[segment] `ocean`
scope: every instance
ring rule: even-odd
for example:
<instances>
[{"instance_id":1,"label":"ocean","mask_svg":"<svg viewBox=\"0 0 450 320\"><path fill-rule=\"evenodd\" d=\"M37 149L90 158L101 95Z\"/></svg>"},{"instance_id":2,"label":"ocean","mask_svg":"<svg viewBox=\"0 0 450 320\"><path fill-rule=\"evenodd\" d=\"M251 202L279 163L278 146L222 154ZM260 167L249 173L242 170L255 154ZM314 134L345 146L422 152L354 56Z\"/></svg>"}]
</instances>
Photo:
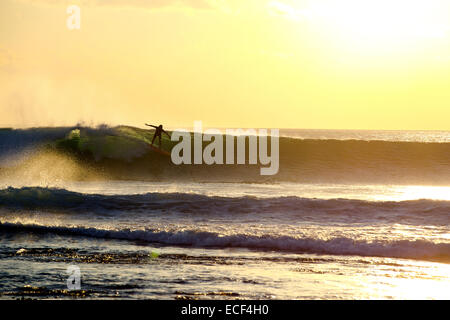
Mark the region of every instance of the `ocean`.
<instances>
[{"instance_id":1,"label":"ocean","mask_svg":"<svg viewBox=\"0 0 450 320\"><path fill-rule=\"evenodd\" d=\"M62 128L0 129L0 299L34 298L45 299L450 299L450 131L280 130L280 170L276 176L259 176L259 165L173 165L168 158L151 151L147 145L153 133L139 128L102 126L97 128L78 127ZM71 265L79 269L80 289L70 290L67 282ZM166 139L162 144L168 149L172 144Z\"/></svg>"}]
</instances>

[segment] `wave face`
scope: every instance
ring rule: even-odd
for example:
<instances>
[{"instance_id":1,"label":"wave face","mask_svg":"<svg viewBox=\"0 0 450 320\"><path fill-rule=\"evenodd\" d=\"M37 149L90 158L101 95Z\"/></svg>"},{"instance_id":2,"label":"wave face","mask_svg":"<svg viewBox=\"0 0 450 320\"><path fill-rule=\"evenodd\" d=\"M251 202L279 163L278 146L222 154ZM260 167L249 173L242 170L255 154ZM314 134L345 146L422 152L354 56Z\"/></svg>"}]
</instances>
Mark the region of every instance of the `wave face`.
<instances>
[{"instance_id":1,"label":"wave face","mask_svg":"<svg viewBox=\"0 0 450 320\"><path fill-rule=\"evenodd\" d=\"M12 211L25 211L34 210L64 213L82 213L86 212L97 214L116 212L150 213L155 211L164 212L168 211L183 214L210 215L208 216L233 215L241 216L249 214L253 215L274 213L281 217L285 216L289 218L295 217L300 218L304 215L322 215L326 217L336 217L343 216L353 218L360 222L378 220L393 222L425 223L431 225L449 225L450 201L434 200L382 201L370 201L346 199L314 199L291 196L284 196L268 198L246 197L227 197L213 196L185 193L153 193L125 195L84 194L61 189L34 187L11 188L0 190L0 209Z\"/></svg>"},{"instance_id":2,"label":"wave face","mask_svg":"<svg viewBox=\"0 0 450 320\"><path fill-rule=\"evenodd\" d=\"M22 130L0 130L0 166L3 173L13 175L14 170L6 167L22 168L19 160L26 164L33 156L33 152L23 155L24 150L32 150L36 152L43 149L64 154L74 159L84 167L89 167L98 172L102 172L109 179L124 179L161 181L178 180L205 182L209 181L222 182L270 182L283 181L313 183L319 182L336 183L384 183L448 185L450 181L450 143L435 142L317 139L300 139L280 137L280 169L278 174L273 176L261 176L259 170L264 165L173 165L170 159L152 151L148 146L153 134L151 131L123 126L111 128L42 128ZM168 151L175 144L164 137L163 145ZM15 156L16 161L7 163Z\"/></svg>"},{"instance_id":3,"label":"wave face","mask_svg":"<svg viewBox=\"0 0 450 320\"><path fill-rule=\"evenodd\" d=\"M75 236L85 236L105 239L136 240L167 245L172 245L211 248L242 248L281 251L295 253L310 253L319 254L373 256L416 259L446 262L450 262L450 243L434 243L430 241L422 240L371 241L359 240L343 237L325 240L313 238L298 238L287 236L276 236L266 235L258 236L246 234L237 234L224 236L214 232L183 231L171 232L148 229L136 230L125 229L121 230L112 230L96 228L44 226L40 225L29 225L17 223L0 223L0 230L11 232L23 232L46 233Z\"/></svg>"}]
</instances>

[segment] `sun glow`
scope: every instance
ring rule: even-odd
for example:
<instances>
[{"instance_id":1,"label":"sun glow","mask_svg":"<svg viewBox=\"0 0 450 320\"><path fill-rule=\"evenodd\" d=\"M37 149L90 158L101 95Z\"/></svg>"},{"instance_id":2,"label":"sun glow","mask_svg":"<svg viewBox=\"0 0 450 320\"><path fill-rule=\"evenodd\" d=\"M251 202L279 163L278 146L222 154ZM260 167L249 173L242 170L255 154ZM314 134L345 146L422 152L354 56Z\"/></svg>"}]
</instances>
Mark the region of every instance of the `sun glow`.
<instances>
[{"instance_id":1,"label":"sun glow","mask_svg":"<svg viewBox=\"0 0 450 320\"><path fill-rule=\"evenodd\" d=\"M386 269L382 270L376 270L376 267L372 268L373 272L378 274L379 276L384 277L385 281L380 281L380 277L374 278L374 284L367 287L368 295L374 299L387 296L392 299L448 299L448 293L449 277L444 275L449 275L450 267L446 264L431 262L415 262L410 260L401 267L402 273L398 273L398 269L394 271Z\"/></svg>"},{"instance_id":2,"label":"sun glow","mask_svg":"<svg viewBox=\"0 0 450 320\"><path fill-rule=\"evenodd\" d=\"M332 26L337 28L337 31L343 31L351 35L363 37L395 39L403 38L432 37L441 37L445 36L448 29L447 19L447 14L441 11L445 9L444 1L404 0L385 0L371 1L349 0L336 1L322 0L312 5L312 15L326 18Z\"/></svg>"},{"instance_id":3,"label":"sun glow","mask_svg":"<svg viewBox=\"0 0 450 320\"><path fill-rule=\"evenodd\" d=\"M391 55L396 51L400 50L402 54L441 42L449 36L450 31L449 16L450 4L442 0L380 0L376 1L366 0L343 0L339 1L329 0L303 1L298 0L289 2L273 1L269 4L273 12L291 19L306 22L328 41L333 41L338 49L350 49L356 51L359 55L363 52L378 55L383 52Z\"/></svg>"},{"instance_id":4,"label":"sun glow","mask_svg":"<svg viewBox=\"0 0 450 320\"><path fill-rule=\"evenodd\" d=\"M450 201L450 187L430 186L408 186L399 189L399 200L429 199L436 200L443 200Z\"/></svg>"}]
</instances>

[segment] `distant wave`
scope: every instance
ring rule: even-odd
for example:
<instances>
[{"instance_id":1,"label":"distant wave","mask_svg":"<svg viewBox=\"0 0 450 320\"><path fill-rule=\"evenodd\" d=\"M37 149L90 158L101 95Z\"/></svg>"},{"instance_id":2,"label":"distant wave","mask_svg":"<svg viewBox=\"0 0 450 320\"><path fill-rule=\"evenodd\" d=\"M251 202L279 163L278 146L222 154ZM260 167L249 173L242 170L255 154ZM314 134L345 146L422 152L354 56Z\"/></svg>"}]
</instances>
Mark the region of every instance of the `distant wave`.
<instances>
[{"instance_id":1,"label":"distant wave","mask_svg":"<svg viewBox=\"0 0 450 320\"><path fill-rule=\"evenodd\" d=\"M394 202L369 201L345 199L313 199L290 196L286 197L259 198L253 197L228 197L210 196L186 193L152 193L129 195L116 195L84 194L61 189L34 187L10 188L0 190L0 208L16 211L29 210L40 210L53 212L82 213L87 212L97 214L120 212L149 212L166 211L183 214L215 215L232 214L237 215L265 213L277 213L281 217L285 215L298 216L316 214L324 214L329 217L343 215L356 218L361 222L368 220L384 219L382 221L400 222L415 221L419 220L428 224L445 225L450 222L450 201L425 200L414 200Z\"/></svg>"},{"instance_id":2,"label":"distant wave","mask_svg":"<svg viewBox=\"0 0 450 320\"><path fill-rule=\"evenodd\" d=\"M124 229L120 230L112 230L92 228L48 226L31 224L5 223L0 223L0 230L12 232L31 232L43 234L50 233L62 235L83 236L108 239L127 240L136 240L167 245L173 245L199 247L228 248L241 248L282 251L296 253L305 253L339 255L372 256L417 259L450 263L450 243L435 243L423 240L372 241L358 240L344 237L328 239L328 240L312 238L298 238L287 236L274 236L268 235L258 236L246 234L222 235L213 232L181 231L169 232L149 229L135 230Z\"/></svg>"},{"instance_id":3,"label":"distant wave","mask_svg":"<svg viewBox=\"0 0 450 320\"><path fill-rule=\"evenodd\" d=\"M280 136L302 139L337 140L350 140L373 141L411 142L425 142L450 143L450 131L434 130L356 130L334 129L280 129Z\"/></svg>"},{"instance_id":4,"label":"distant wave","mask_svg":"<svg viewBox=\"0 0 450 320\"><path fill-rule=\"evenodd\" d=\"M169 158L154 152L147 146L153 135L152 131L123 126L111 128L107 127L93 128L41 128L22 130L0 130L0 166L5 174L15 170L5 170L12 165L6 160L14 158L14 167L21 168L19 159L25 164L33 157L33 153L23 154L24 150L38 151L43 149L61 152L77 160L81 167L91 167L110 179L127 179L160 181L179 180L203 182L209 181L226 182L263 182L290 181L294 182L365 183L425 184L450 185L450 143L363 140L301 139L284 137L280 138L280 170L276 176L261 176L259 170L262 165L173 165ZM162 146L168 150L175 144L166 138Z\"/></svg>"}]
</instances>

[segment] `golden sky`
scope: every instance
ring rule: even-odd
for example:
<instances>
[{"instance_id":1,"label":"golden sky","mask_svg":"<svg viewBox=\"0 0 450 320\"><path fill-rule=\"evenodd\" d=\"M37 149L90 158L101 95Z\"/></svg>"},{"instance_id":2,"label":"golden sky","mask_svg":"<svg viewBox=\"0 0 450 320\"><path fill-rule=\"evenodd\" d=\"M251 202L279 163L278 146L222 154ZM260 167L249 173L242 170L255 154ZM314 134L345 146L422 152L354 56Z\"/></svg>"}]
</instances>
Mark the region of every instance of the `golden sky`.
<instances>
[{"instance_id":1,"label":"golden sky","mask_svg":"<svg viewBox=\"0 0 450 320\"><path fill-rule=\"evenodd\" d=\"M194 120L202 120L207 127L326 128L345 129L425 129L450 130L450 1L445 0L186 0L1 0L0 8L0 126L15 126L71 125L83 121L88 124L125 124L142 126L144 122L162 123L170 127L191 127ZM66 25L67 5L77 4L81 9L81 30L69 30Z\"/></svg>"}]
</instances>

